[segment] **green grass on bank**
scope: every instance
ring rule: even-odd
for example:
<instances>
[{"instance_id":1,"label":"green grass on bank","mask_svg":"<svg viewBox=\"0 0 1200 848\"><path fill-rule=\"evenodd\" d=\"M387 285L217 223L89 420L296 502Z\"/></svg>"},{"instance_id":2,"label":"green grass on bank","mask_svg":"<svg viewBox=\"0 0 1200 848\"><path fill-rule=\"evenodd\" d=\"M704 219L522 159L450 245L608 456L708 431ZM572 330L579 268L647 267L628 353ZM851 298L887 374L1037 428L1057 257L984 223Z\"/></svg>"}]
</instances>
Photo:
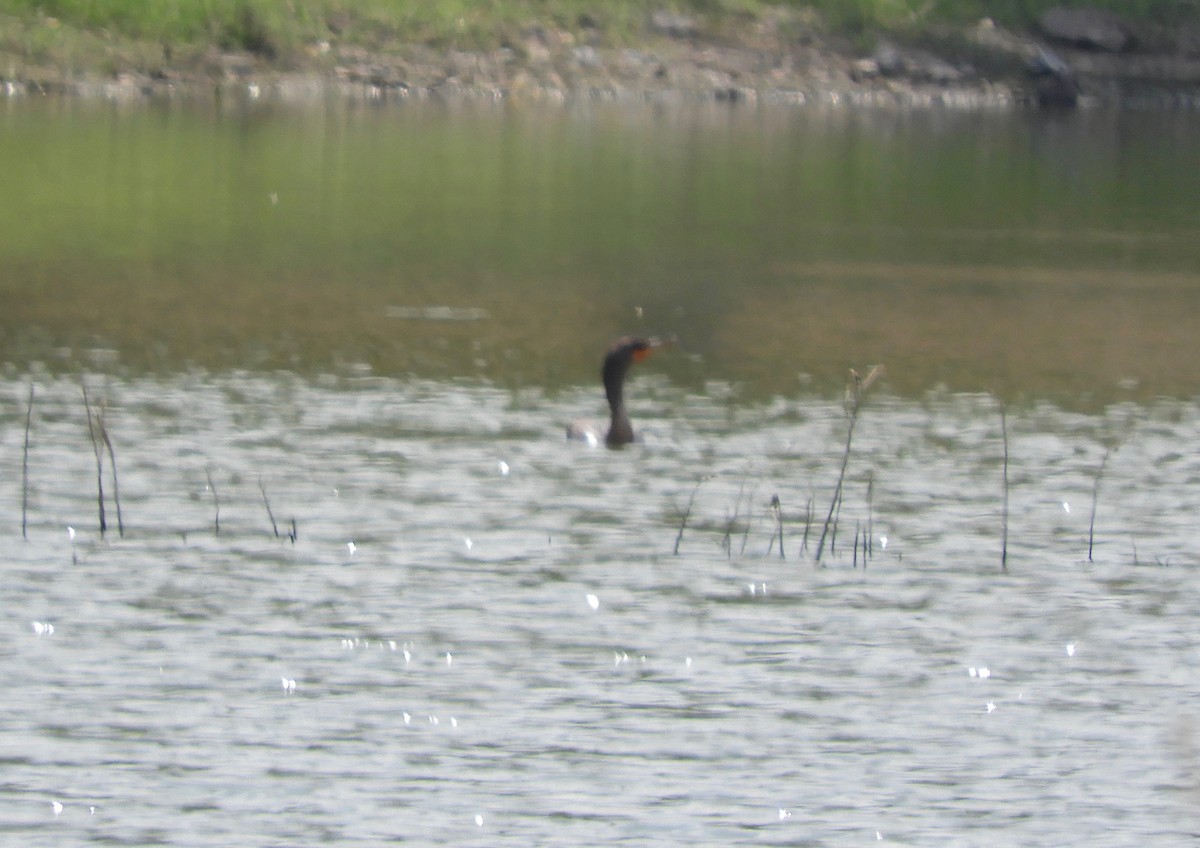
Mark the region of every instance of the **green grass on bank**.
<instances>
[{"instance_id":1,"label":"green grass on bank","mask_svg":"<svg viewBox=\"0 0 1200 848\"><path fill-rule=\"evenodd\" d=\"M629 45L647 37L650 13L664 8L692 16L703 29L719 32L783 12L830 31L854 34L882 29L911 29L939 23L964 23L987 16L1011 27L1028 26L1042 11L1057 5L1079 5L1073 0L751 0L0 0L0 50L30 59L62 60L64 53L86 63L90 54L104 49L129 51L134 44L166 52L214 47L226 50L245 50L285 64L320 42L358 45L368 49L386 49L387 45L421 43L439 47L486 48L514 43L535 23L601 43ZM1200 0L1088 0L1087 5L1115 10L1128 17L1166 24L1200 20Z\"/></svg>"},{"instance_id":2,"label":"green grass on bank","mask_svg":"<svg viewBox=\"0 0 1200 848\"><path fill-rule=\"evenodd\" d=\"M588 25L621 41L637 34L654 5L641 1L555 0L387 0L0 0L0 12L27 26L33 24L100 32L113 37L180 45L215 44L224 49L244 49L267 56L282 56L304 44L333 39L374 48L389 43L423 43L469 49L500 45L534 23L575 32ZM719 13L721 3L701 3ZM747 7L764 5L752 0L740 4Z\"/></svg>"}]
</instances>

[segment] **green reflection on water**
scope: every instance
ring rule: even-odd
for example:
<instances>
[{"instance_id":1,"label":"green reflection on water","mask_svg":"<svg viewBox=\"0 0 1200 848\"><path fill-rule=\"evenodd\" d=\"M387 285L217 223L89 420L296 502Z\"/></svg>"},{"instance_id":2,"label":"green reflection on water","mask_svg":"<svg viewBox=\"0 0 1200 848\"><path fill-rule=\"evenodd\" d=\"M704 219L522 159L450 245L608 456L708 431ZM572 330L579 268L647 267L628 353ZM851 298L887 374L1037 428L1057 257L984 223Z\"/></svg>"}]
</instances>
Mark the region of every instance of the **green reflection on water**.
<instances>
[{"instance_id":1,"label":"green reflection on water","mask_svg":"<svg viewBox=\"0 0 1200 848\"><path fill-rule=\"evenodd\" d=\"M657 366L691 387L711 378L734 383L749 397L840 389L847 367L885 361L893 391L917 394L935 385L1013 395L1110 397L1119 385L1132 395L1193 394L1199 376L1190 353L1199 329L1200 120L1191 115L1083 114L1068 116L822 111L816 109L598 105L543 109L498 105L428 103L381 106L337 99L302 108L242 101L133 107L74 100L9 100L0 109L0 160L8 164L0 210L0 356L19 372L36 359L55 369L87 367L94 348L114 350L121 367L136 371L204 367L322 371L364 362L376 371L550 386L594 380L597 354L611 336L634 331L676 333L684 355L662 357Z\"/></svg>"}]
</instances>

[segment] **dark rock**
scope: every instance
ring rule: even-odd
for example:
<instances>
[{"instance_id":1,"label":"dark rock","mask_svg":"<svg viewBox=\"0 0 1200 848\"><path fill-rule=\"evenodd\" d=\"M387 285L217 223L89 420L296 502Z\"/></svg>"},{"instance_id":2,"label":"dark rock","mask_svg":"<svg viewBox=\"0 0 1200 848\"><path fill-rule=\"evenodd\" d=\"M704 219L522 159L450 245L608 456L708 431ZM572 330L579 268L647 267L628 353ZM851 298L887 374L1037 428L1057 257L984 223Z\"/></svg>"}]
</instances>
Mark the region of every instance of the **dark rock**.
<instances>
[{"instance_id":1,"label":"dark rock","mask_svg":"<svg viewBox=\"0 0 1200 848\"><path fill-rule=\"evenodd\" d=\"M887 77L895 77L904 74L906 70L906 64L904 58L895 46L885 42L878 45L871 58L875 65L878 74Z\"/></svg>"},{"instance_id":2,"label":"dark rock","mask_svg":"<svg viewBox=\"0 0 1200 848\"><path fill-rule=\"evenodd\" d=\"M1133 39L1129 27L1119 15L1107 11L1088 8L1069 8L1057 7L1047 11L1038 20L1039 27L1048 38L1088 49L1117 53L1132 49Z\"/></svg>"},{"instance_id":3,"label":"dark rock","mask_svg":"<svg viewBox=\"0 0 1200 848\"><path fill-rule=\"evenodd\" d=\"M1080 92L1078 84L1073 78L1067 78L1051 76L1036 79L1034 83L1034 94L1037 105L1043 108L1054 109L1067 109L1074 108L1078 103Z\"/></svg>"},{"instance_id":4,"label":"dark rock","mask_svg":"<svg viewBox=\"0 0 1200 848\"><path fill-rule=\"evenodd\" d=\"M1060 56L1047 48L1039 46L1029 62L1028 71L1033 80L1035 102L1043 108L1074 108L1077 104L1080 90L1077 78L1068 63Z\"/></svg>"},{"instance_id":5,"label":"dark rock","mask_svg":"<svg viewBox=\"0 0 1200 848\"><path fill-rule=\"evenodd\" d=\"M1072 76L1072 72L1068 64L1057 54L1047 48L1039 46L1029 64L1029 69L1031 74L1038 77L1045 76L1068 77Z\"/></svg>"}]
</instances>

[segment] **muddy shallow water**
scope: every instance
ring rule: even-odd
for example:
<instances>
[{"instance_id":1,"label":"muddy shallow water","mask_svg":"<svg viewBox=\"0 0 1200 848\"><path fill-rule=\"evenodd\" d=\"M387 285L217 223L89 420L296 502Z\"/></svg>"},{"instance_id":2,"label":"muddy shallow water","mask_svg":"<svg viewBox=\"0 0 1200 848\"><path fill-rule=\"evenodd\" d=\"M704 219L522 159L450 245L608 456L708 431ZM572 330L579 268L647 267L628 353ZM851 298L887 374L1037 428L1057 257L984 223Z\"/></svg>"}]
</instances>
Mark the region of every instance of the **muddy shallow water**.
<instances>
[{"instance_id":1,"label":"muddy shallow water","mask_svg":"<svg viewBox=\"0 0 1200 848\"><path fill-rule=\"evenodd\" d=\"M19 531L24 401L7 404L0 422L8 623L0 654L7 681L3 831L24 844L382 844L849 844L862 842L1050 845L1184 842L1200 822L1195 749L1197 559L1192 534L1198 464L1190 450L1200 424L1196 403L1168 402L1085 417L1045 405L1009 412L1009 571L1000 570L1003 444L996 401L984 395L870 396L857 424L835 546L814 563L816 536L837 479L847 422L840 403L795 399L746 409L681 391L649 373L630 386L645 442L623 451L594 450L561 439L561 422L597 407L595 391L515 394L486 386L345 376L195 374L168 379L94 379L114 445L125 534L97 535L94 461L75 381L38 379L31 431L27 542ZM1107 449L1096 502L1094 562L1086 561L1093 488ZM871 558L853 547L854 528L870 528ZM769 501L782 503L783 557Z\"/></svg>"},{"instance_id":2,"label":"muddy shallow water","mask_svg":"<svg viewBox=\"0 0 1200 848\"><path fill-rule=\"evenodd\" d=\"M14 162L0 216L0 359L19 377L37 362L56 372L176 373L187 368L335 373L363 364L381 376L478 380L511 389L562 389L593 383L599 351L615 336L633 332L677 335L681 353L655 366L677 384L701 394L714 379L755 404L804 392L840 394L848 368L886 362L893 391L912 398L936 388L997 394L1009 401L1046 399L1095 411L1114 401L1193 396L1200 376L1191 345L1200 332L1200 252L1195 199L1200 193L1200 119L1193 114L1083 113L1067 115L732 108L531 108L425 104L379 109L341 102L299 111L268 104L143 108L68 100L7 103L0 115L0 154Z\"/></svg>"}]
</instances>

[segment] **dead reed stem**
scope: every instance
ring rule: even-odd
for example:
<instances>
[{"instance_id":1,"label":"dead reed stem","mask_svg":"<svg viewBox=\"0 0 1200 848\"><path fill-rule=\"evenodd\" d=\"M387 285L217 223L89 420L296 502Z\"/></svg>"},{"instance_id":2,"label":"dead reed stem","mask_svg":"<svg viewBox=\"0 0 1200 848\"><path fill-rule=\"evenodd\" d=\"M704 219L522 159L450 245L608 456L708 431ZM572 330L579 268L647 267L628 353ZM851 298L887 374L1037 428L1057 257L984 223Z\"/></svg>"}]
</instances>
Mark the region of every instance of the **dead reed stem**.
<instances>
[{"instance_id":1,"label":"dead reed stem","mask_svg":"<svg viewBox=\"0 0 1200 848\"><path fill-rule=\"evenodd\" d=\"M103 454L94 424L92 408L85 383L81 381L81 387L87 419L89 436L92 446L97 468L97 498L100 534L103 538L107 531L107 523L103 483Z\"/></svg>"},{"instance_id":2,"label":"dead reed stem","mask_svg":"<svg viewBox=\"0 0 1200 848\"><path fill-rule=\"evenodd\" d=\"M756 487L751 489L749 497L747 499L747 509L739 554L744 554L748 541L753 515L753 509L754 499L756 492Z\"/></svg>"},{"instance_id":3,"label":"dead reed stem","mask_svg":"<svg viewBox=\"0 0 1200 848\"><path fill-rule=\"evenodd\" d=\"M739 487L738 495L735 501L734 508L727 521L724 534L722 540L722 546L727 555L727 558L731 558L732 534L734 528L739 517L744 489L744 482Z\"/></svg>"},{"instance_id":4,"label":"dead reed stem","mask_svg":"<svg viewBox=\"0 0 1200 848\"><path fill-rule=\"evenodd\" d=\"M97 428L104 444L109 457L113 488L113 498L116 512L119 536L123 538L124 534L123 518L119 494L119 486L117 466L113 445L106 426L104 415L104 408L102 405L97 423Z\"/></svg>"},{"instance_id":5,"label":"dead reed stem","mask_svg":"<svg viewBox=\"0 0 1200 848\"><path fill-rule=\"evenodd\" d=\"M814 516L813 511L813 497L810 496L806 502L805 513L805 524L802 542L801 553L803 554L807 552L809 537L812 525L812 520Z\"/></svg>"},{"instance_id":6,"label":"dead reed stem","mask_svg":"<svg viewBox=\"0 0 1200 848\"><path fill-rule=\"evenodd\" d=\"M840 523L840 512L844 502L844 489L839 489L837 493L836 502L836 508L830 533L830 551L831 555L836 555L836 545Z\"/></svg>"},{"instance_id":7,"label":"dead reed stem","mask_svg":"<svg viewBox=\"0 0 1200 848\"><path fill-rule=\"evenodd\" d=\"M1103 475L1112 451L1110 447L1105 451L1095 477L1093 486L1090 518L1089 525L1088 550L1088 562L1093 563L1094 531L1098 502L1098 495Z\"/></svg>"},{"instance_id":8,"label":"dead reed stem","mask_svg":"<svg viewBox=\"0 0 1200 848\"><path fill-rule=\"evenodd\" d=\"M700 487L707 478L703 476L696 484L691 493L686 507L681 516L680 524L673 548L673 555L678 555L683 535L693 507L695 498Z\"/></svg>"},{"instance_id":9,"label":"dead reed stem","mask_svg":"<svg viewBox=\"0 0 1200 848\"><path fill-rule=\"evenodd\" d=\"M1003 454L1002 473L1003 490L1002 511L1002 544L1001 559L1002 571L1007 572L1007 543L1009 516L1009 479L1008 475L1009 451L1005 406L1001 401L1000 414L1002 433Z\"/></svg>"},{"instance_id":10,"label":"dead reed stem","mask_svg":"<svg viewBox=\"0 0 1200 848\"><path fill-rule=\"evenodd\" d=\"M262 478L260 477L258 482L261 495L268 517L270 521L273 533L276 538L281 537L277 525Z\"/></svg>"},{"instance_id":11,"label":"dead reed stem","mask_svg":"<svg viewBox=\"0 0 1200 848\"><path fill-rule=\"evenodd\" d=\"M852 439L860 408L866 392L869 388L884 372L883 365L876 365L870 370L865 378L861 377L856 370L850 369L851 383L847 386L846 407L849 420L845 445L839 474L833 497L824 523L815 558L816 563L820 563L825 547L825 543L832 525L836 536L835 514L840 510L845 476L852 447Z\"/></svg>"},{"instance_id":12,"label":"dead reed stem","mask_svg":"<svg viewBox=\"0 0 1200 848\"><path fill-rule=\"evenodd\" d=\"M212 477L211 468L206 468L206 475L208 486L212 496L214 508L214 535L219 537L220 531L220 502L218 493Z\"/></svg>"},{"instance_id":13,"label":"dead reed stem","mask_svg":"<svg viewBox=\"0 0 1200 848\"><path fill-rule=\"evenodd\" d=\"M843 482L850 451L850 445L854 424L853 418L849 427L845 451L844 451L842 464L835 492L828 512L824 522L815 557L815 562L820 563L824 550L826 539L832 525L834 529L834 539L836 535L836 527L833 523L836 510L840 502Z\"/></svg>"},{"instance_id":14,"label":"dead reed stem","mask_svg":"<svg viewBox=\"0 0 1200 848\"><path fill-rule=\"evenodd\" d=\"M781 503L777 494L773 495L769 504L769 510L776 526L772 528L772 534L769 540L767 552L768 557L774 548L775 540L779 539L780 558L785 559L781 510Z\"/></svg>"},{"instance_id":15,"label":"dead reed stem","mask_svg":"<svg viewBox=\"0 0 1200 848\"><path fill-rule=\"evenodd\" d=\"M22 512L21 525L23 539L27 539L28 488L28 464L30 444L31 424L35 391L34 384L30 383L25 425L22 466Z\"/></svg>"},{"instance_id":16,"label":"dead reed stem","mask_svg":"<svg viewBox=\"0 0 1200 848\"><path fill-rule=\"evenodd\" d=\"M782 509L781 503L777 494L772 496L771 505L771 511L776 520L776 530L779 541L779 554L781 560L785 559L784 540L784 531Z\"/></svg>"},{"instance_id":17,"label":"dead reed stem","mask_svg":"<svg viewBox=\"0 0 1200 848\"><path fill-rule=\"evenodd\" d=\"M864 569L866 565L866 560L868 556L873 556L873 503L874 473L872 472L868 478L868 482L866 498L867 506L867 526L864 532Z\"/></svg>"}]
</instances>

